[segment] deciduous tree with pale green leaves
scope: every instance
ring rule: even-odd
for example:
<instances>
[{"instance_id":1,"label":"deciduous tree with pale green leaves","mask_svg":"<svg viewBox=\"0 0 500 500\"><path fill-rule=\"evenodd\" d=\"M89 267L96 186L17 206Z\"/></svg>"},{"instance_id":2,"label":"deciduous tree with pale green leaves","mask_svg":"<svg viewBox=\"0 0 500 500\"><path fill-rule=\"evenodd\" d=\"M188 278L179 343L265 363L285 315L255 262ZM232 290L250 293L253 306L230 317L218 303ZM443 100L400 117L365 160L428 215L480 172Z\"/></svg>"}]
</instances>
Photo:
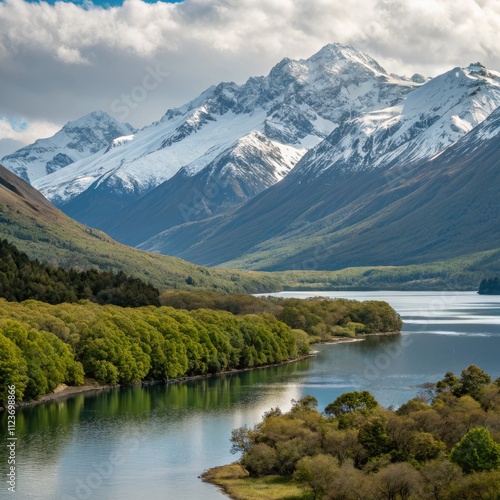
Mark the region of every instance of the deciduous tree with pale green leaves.
<instances>
[{"instance_id":1,"label":"deciduous tree with pale green leaves","mask_svg":"<svg viewBox=\"0 0 500 500\"><path fill-rule=\"evenodd\" d=\"M496 470L500 469L500 445L494 441L489 430L483 427L478 427L469 431L453 449L450 455L450 459L459 465L465 473Z\"/></svg>"}]
</instances>

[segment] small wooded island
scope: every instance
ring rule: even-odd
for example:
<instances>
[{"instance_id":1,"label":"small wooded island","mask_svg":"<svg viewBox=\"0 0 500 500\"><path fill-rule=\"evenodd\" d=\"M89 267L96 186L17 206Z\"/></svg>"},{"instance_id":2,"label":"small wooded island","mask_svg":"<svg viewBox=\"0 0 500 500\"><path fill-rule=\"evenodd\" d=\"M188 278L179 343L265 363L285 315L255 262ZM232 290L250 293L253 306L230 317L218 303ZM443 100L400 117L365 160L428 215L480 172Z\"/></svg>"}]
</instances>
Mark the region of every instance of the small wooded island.
<instances>
[{"instance_id":1,"label":"small wooded island","mask_svg":"<svg viewBox=\"0 0 500 500\"><path fill-rule=\"evenodd\" d=\"M232 451L242 455L237 463L209 470L203 476L204 480L218 485L235 500L253 500L444 500L499 499L500 488L500 378L492 383L489 375L472 364L457 377L449 372L437 384L426 384L421 394L394 411L382 408L368 391L342 394L319 413L317 400L310 395L292 403L292 409L285 414L278 408L271 408L254 428L241 427L232 432Z\"/></svg>"},{"instance_id":2,"label":"small wooded island","mask_svg":"<svg viewBox=\"0 0 500 500\"><path fill-rule=\"evenodd\" d=\"M479 288L478 293L484 295L500 295L500 281L498 277L494 277L496 278L483 279L480 284Z\"/></svg>"},{"instance_id":3,"label":"small wooded island","mask_svg":"<svg viewBox=\"0 0 500 500\"><path fill-rule=\"evenodd\" d=\"M201 376L278 364L299 359L309 354L311 343L376 333L399 332L402 325L399 315L386 302L374 301L359 302L350 300L258 298L250 295L226 295L209 292L168 291L161 293L149 285L120 273L92 271L81 272L54 268L32 260L4 240L0 245L0 381L0 406L7 401L7 387L15 385L17 402L36 399L55 390L59 385L82 386L85 378L100 385L133 384L143 381L160 381Z\"/></svg>"}]
</instances>

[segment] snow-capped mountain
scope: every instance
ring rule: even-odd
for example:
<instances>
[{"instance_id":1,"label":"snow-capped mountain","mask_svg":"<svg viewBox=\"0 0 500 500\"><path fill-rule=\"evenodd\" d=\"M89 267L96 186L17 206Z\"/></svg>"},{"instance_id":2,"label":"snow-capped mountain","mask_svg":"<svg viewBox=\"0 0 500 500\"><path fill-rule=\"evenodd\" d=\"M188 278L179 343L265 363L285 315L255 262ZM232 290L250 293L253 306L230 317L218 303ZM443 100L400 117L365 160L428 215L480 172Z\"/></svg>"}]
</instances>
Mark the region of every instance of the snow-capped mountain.
<instances>
[{"instance_id":1,"label":"snow-capped mountain","mask_svg":"<svg viewBox=\"0 0 500 500\"><path fill-rule=\"evenodd\" d=\"M182 167L187 176L196 174L231 147L238 140L254 132L258 132L276 143L295 148L294 157L315 146L343 122L371 110L381 109L399 102L404 95L421 84L414 81L390 75L370 57L349 46L332 43L307 60L281 60L266 77L250 78L245 84L223 83L209 89L188 104L168 111L161 120L127 137L116 140L110 148L69 165L63 170L39 179L34 184L45 196L62 208L72 200L86 191L100 189L115 198L114 211L173 177ZM74 217L85 222L91 221L73 211ZM81 213L87 213L90 208L79 204ZM287 158L283 157L277 162L287 165ZM122 196L128 200L122 203L117 200Z\"/></svg>"},{"instance_id":2,"label":"snow-capped mountain","mask_svg":"<svg viewBox=\"0 0 500 500\"><path fill-rule=\"evenodd\" d=\"M346 122L335 130L325 141L309 152L294 175L311 177L320 175L324 172L348 172L389 166L395 162L408 165L427 158L431 158L458 140L489 116L500 104L500 73L488 70L478 63L465 68L455 68L431 80L405 97L401 102L394 106L366 113L361 116Z\"/></svg>"},{"instance_id":3,"label":"snow-capped mountain","mask_svg":"<svg viewBox=\"0 0 500 500\"><path fill-rule=\"evenodd\" d=\"M168 228L185 223L203 219L229 210L247 201L285 177L303 155L303 151L270 139L260 132L253 132L240 139L213 160L203 169L193 175L184 167L173 177L148 193L119 213L107 220L101 221L100 227L110 235L128 244L135 245ZM65 207L66 212L71 214L76 203L80 202L85 193L69 202Z\"/></svg>"},{"instance_id":4,"label":"snow-capped mountain","mask_svg":"<svg viewBox=\"0 0 500 500\"><path fill-rule=\"evenodd\" d=\"M398 105L362 115L341 125L323 142L309 151L285 178L230 214L176 227L159 234L140 245L143 249L176 255L200 264L272 270L297 269L336 269L348 266L404 264L430 261L493 248L498 235L499 147L500 75L475 64L463 69L457 68L431 80L409 94Z\"/></svg>"},{"instance_id":5,"label":"snow-capped mountain","mask_svg":"<svg viewBox=\"0 0 500 500\"><path fill-rule=\"evenodd\" d=\"M33 144L24 147L0 160L0 163L24 180L31 183L41 178L58 171L76 161L84 159L96 153L102 154L115 138L129 134L134 131L130 125L120 123L103 111L95 111L77 120L69 122L58 132L53 137L38 140Z\"/></svg>"}]
</instances>

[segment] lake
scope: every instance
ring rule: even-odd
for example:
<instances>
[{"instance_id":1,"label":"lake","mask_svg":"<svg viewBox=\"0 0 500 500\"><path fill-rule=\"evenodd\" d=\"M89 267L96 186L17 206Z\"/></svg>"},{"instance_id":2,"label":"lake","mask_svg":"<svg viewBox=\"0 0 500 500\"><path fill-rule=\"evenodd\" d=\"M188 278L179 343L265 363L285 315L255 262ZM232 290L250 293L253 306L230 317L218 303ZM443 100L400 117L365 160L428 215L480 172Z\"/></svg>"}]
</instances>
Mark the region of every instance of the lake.
<instances>
[{"instance_id":1,"label":"lake","mask_svg":"<svg viewBox=\"0 0 500 500\"><path fill-rule=\"evenodd\" d=\"M229 452L231 429L244 425L254 425L269 408L278 406L287 411L292 401L310 393L317 398L321 409L342 393L354 390L370 390L383 406L399 405L416 395L421 384L442 378L446 370L458 373L471 364L477 364L495 378L500 377L500 296L481 296L471 292L285 292L277 295L285 297L306 297L318 295L366 300L387 300L401 315L405 323L402 335L371 337L362 342L315 346L319 353L313 358L281 366L169 385L137 386L84 394L42 405L17 410L17 486L16 499L65 500L83 499L128 500L140 498L178 500L219 500L227 498L213 486L204 483L197 477L204 469L236 460ZM4 478L0 487L0 498L6 497L7 485ZM1 459L0 470L3 479L6 475L6 458ZM2 442L5 443L6 419L2 414ZM3 445L2 458L7 455Z\"/></svg>"}]
</instances>

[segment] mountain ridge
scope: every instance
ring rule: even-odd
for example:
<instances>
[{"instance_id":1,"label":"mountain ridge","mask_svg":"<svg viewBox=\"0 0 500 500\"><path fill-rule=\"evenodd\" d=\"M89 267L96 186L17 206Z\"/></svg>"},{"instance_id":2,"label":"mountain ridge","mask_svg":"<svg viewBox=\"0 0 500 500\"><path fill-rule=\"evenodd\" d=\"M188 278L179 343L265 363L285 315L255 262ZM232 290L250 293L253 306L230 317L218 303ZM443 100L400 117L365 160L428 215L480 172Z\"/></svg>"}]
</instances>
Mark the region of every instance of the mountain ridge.
<instances>
[{"instance_id":1,"label":"mountain ridge","mask_svg":"<svg viewBox=\"0 0 500 500\"><path fill-rule=\"evenodd\" d=\"M430 261L496 248L495 237L500 229L492 216L486 217L488 206L495 204L499 184L498 137L500 130L500 112L498 108L484 121L455 143L433 158L417 162L410 168L405 164L396 164L386 169L379 168L357 171L341 176L331 176L331 169L303 182L297 181L297 171L224 218L220 217L171 229L152 238L139 246L149 250L170 252L199 263L266 270L305 269L312 263L318 269L335 269L363 265L399 265ZM437 233L431 236L431 228L436 227L439 220L449 239L449 244ZM408 226L421 233L419 247L408 232ZM464 216L461 197L473 208ZM404 234L420 251L401 241ZM450 222L454 213L458 220L445 226L444 213ZM460 197L449 189L450 184L460 192ZM483 237L473 231L482 227ZM481 173L476 171L476 163L482 165ZM179 246L177 236L181 230L182 237ZM434 198L440 194L442 206ZM420 214L420 218L411 216L413 212ZM468 234L470 238L460 237L461 233Z\"/></svg>"},{"instance_id":2,"label":"mountain ridge","mask_svg":"<svg viewBox=\"0 0 500 500\"><path fill-rule=\"evenodd\" d=\"M427 263L496 249L495 235L500 229L491 214L496 199L500 93L500 74L477 63L450 70L430 80L418 75L408 78L387 73L374 59L348 45L330 44L306 60L283 59L264 77L251 77L242 85L226 81L210 88L184 106L167 111L159 121L134 133L113 139L107 148L38 180L35 184L73 217L105 230L121 241L147 250L175 255L203 265L270 270L305 269L333 270L355 266L385 266Z\"/></svg>"},{"instance_id":3,"label":"mountain ridge","mask_svg":"<svg viewBox=\"0 0 500 500\"><path fill-rule=\"evenodd\" d=\"M400 100L402 96L421 84L390 75L371 58L350 46L331 44L308 59L297 60L283 59L264 77L251 77L242 85L224 82L209 89L185 105L167 111L160 120L119 140L111 148L75 162L56 173L37 179L33 185L62 210L73 199L85 193L79 200L68 207L72 216L83 222L98 225L99 211L93 210L91 205L99 197L101 201L100 210L109 216L114 215L162 183L168 181L182 168L188 176L195 175L218 157L232 148L235 142L252 133L262 133L269 140L295 150L297 156L317 144L344 120L367 110L382 108ZM106 206L106 197L111 194L113 202ZM247 175L251 184L252 171L248 170Z\"/></svg>"},{"instance_id":4,"label":"mountain ridge","mask_svg":"<svg viewBox=\"0 0 500 500\"><path fill-rule=\"evenodd\" d=\"M94 111L82 117L67 123L53 136L45 139L39 139L32 144L23 147L15 152L5 156L0 160L1 164L28 182L32 183L38 179L55 172L77 161L85 158L107 147L113 139L135 131L129 124L122 124L103 111Z\"/></svg>"}]
</instances>

